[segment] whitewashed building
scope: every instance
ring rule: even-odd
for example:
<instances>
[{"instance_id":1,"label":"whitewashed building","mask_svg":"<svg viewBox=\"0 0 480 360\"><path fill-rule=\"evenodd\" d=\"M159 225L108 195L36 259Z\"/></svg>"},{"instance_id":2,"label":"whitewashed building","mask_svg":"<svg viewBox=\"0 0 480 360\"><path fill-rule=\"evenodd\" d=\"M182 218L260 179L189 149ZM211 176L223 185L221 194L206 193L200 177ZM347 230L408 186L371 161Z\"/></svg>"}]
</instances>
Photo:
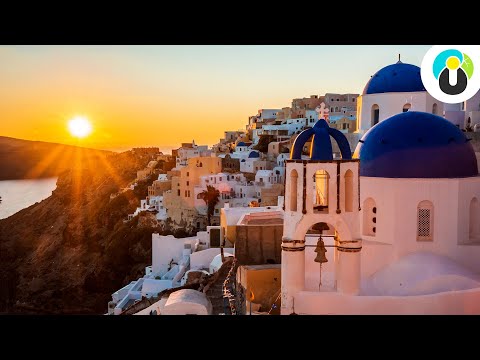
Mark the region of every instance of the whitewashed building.
<instances>
[{"instance_id":1,"label":"whitewashed building","mask_svg":"<svg viewBox=\"0 0 480 360\"><path fill-rule=\"evenodd\" d=\"M320 120L313 129L299 135L286 166L286 175L284 233L282 245L282 314L480 314L480 188L480 178L473 148L459 128L442 117L429 112L408 111L403 113L400 108L395 116L383 119L364 134L352 158L346 139ZM389 87L397 89L416 89L417 84L404 84L407 77L398 77L398 83L391 77L383 78ZM310 159L301 159L302 144L315 134ZM342 155L341 159L332 159L329 134L338 142ZM385 104L394 104L400 99L397 94L383 93ZM428 100L428 94L415 94ZM369 115L364 110L360 107L358 112Z\"/></svg>"},{"instance_id":2,"label":"whitewashed building","mask_svg":"<svg viewBox=\"0 0 480 360\"><path fill-rule=\"evenodd\" d=\"M442 116L444 109L444 104L433 98L425 89L422 82L420 74L420 68L415 65L399 62L385 67L374 74L366 85L361 96L358 97L357 105L358 123L358 130L362 135L373 126L396 114L408 111L420 111Z\"/></svg>"}]
</instances>

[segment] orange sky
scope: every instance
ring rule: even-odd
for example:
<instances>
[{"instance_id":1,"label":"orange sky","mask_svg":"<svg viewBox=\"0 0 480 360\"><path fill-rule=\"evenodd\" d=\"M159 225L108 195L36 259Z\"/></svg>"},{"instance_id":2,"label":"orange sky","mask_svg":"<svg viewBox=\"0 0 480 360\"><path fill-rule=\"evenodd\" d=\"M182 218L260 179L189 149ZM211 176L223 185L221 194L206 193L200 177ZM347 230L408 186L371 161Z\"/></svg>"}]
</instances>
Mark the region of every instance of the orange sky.
<instances>
[{"instance_id":1,"label":"orange sky","mask_svg":"<svg viewBox=\"0 0 480 360\"><path fill-rule=\"evenodd\" d=\"M365 83L376 70L395 61L398 52L402 52L402 60L419 65L424 54L429 46L184 46L0 46L0 135L25 139L64 143L106 149L125 149L137 146L177 147L180 143L194 140L198 143L212 145L222 137L225 130L244 129L249 117L261 108L272 108L289 106L292 98L332 92L361 92ZM83 115L90 119L94 128L92 135L82 140L75 139L67 131L67 121L76 115Z\"/></svg>"}]
</instances>

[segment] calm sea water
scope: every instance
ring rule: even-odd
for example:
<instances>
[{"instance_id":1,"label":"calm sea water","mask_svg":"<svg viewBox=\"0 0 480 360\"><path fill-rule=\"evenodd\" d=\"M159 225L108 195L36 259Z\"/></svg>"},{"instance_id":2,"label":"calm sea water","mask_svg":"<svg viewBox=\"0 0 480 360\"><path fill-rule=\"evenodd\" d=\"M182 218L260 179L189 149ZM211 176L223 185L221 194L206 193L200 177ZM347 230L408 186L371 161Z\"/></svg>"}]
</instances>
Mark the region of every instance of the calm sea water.
<instances>
[{"instance_id":1,"label":"calm sea water","mask_svg":"<svg viewBox=\"0 0 480 360\"><path fill-rule=\"evenodd\" d=\"M0 181L0 194L2 201L0 204L0 219L6 218L23 209L50 196L52 192L56 187L57 178L47 178L49 179L31 180L16 180Z\"/></svg>"}]
</instances>

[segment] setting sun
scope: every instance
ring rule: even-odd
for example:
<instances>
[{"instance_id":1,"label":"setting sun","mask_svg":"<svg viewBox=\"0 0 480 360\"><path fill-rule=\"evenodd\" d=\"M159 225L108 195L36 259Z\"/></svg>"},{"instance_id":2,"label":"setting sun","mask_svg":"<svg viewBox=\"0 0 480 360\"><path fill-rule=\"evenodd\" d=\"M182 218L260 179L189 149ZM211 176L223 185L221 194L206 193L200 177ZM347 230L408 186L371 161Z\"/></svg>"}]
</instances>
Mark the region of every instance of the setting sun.
<instances>
[{"instance_id":1,"label":"setting sun","mask_svg":"<svg viewBox=\"0 0 480 360\"><path fill-rule=\"evenodd\" d=\"M72 136L79 138L84 138L88 136L92 131L92 126L90 122L87 118L79 116L77 116L69 121L68 124L68 129Z\"/></svg>"}]
</instances>

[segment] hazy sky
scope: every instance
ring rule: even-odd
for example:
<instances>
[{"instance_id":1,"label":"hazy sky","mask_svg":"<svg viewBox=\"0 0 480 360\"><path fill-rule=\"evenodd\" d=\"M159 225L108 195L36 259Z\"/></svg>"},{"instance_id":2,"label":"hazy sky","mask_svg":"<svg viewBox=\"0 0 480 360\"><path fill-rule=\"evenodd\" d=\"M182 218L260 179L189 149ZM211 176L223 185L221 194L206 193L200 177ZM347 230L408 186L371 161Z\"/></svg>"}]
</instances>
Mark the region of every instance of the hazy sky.
<instances>
[{"instance_id":1,"label":"hazy sky","mask_svg":"<svg viewBox=\"0 0 480 360\"><path fill-rule=\"evenodd\" d=\"M245 129L249 114L253 115L261 108L278 108L290 106L291 99L328 92L349 93L361 93L365 84L378 69L397 61L399 52L402 56L402 61L419 65L425 53L431 46L380 45L372 46L202 46L0 46L0 135L27 139L66 143L108 149L122 149L137 146L175 147L194 138L197 143L212 145L222 137L225 130ZM67 121L77 114L84 115L92 121L94 131L90 137L79 141L71 137L67 130Z\"/></svg>"}]
</instances>

